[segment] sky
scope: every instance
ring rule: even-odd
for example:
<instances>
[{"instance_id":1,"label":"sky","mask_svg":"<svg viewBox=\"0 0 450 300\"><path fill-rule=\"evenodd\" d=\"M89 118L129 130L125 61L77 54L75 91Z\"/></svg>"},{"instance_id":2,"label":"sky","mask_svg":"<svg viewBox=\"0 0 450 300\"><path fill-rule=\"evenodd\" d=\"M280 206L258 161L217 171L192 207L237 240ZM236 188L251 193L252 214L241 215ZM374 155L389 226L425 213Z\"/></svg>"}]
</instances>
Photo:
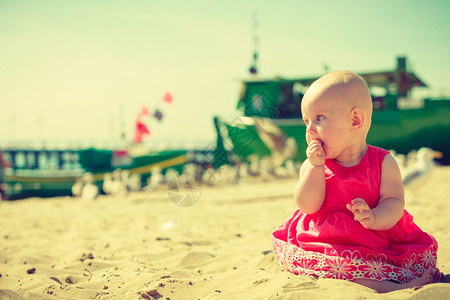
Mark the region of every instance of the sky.
<instances>
[{"instance_id":1,"label":"sky","mask_svg":"<svg viewBox=\"0 0 450 300\"><path fill-rule=\"evenodd\" d=\"M407 56L409 68L429 85L432 93L450 95L450 1L442 0L315 1L287 0L272 1L166 0L0 0L0 147L15 143L39 142L96 144L120 140L123 131L127 142L132 142L136 117L143 106L163 112L163 118L160 122L150 117L143 119L152 134L144 138L144 144L150 147L164 141L187 143L206 143L215 139L213 116L231 120L237 115L236 107L242 80L250 78L248 70L252 61L255 33L258 38L258 75L263 78L278 76L293 78L323 74L325 64L332 70L345 69L357 72L389 70L395 68L397 55ZM174 98L170 105L161 100L168 91Z\"/></svg>"}]
</instances>

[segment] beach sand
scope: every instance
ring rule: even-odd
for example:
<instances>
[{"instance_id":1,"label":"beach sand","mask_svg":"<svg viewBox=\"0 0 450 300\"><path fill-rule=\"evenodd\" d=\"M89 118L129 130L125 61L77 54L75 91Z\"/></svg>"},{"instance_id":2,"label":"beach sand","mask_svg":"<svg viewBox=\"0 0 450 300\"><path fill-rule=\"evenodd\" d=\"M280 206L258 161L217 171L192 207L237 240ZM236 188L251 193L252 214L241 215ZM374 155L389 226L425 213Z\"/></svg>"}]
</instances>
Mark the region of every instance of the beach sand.
<instances>
[{"instance_id":1,"label":"beach sand","mask_svg":"<svg viewBox=\"0 0 450 300\"><path fill-rule=\"evenodd\" d=\"M380 295L368 288L347 281L299 276L281 270L274 256L270 233L296 210L292 198L296 178L269 180L249 179L236 185L225 185L212 187L202 186L199 201L190 207L179 207L170 201L166 189L130 194L125 198L100 195L95 201L64 197L43 199L35 198L0 203L0 299L250 299L444 299L450 299L450 283L442 282L415 289L408 289ZM408 201L411 195L407 193L407 208L421 228L435 237L439 241L438 266L444 274L450 274L450 206L448 200L450 188L450 166L435 168L430 182L423 186L413 201Z\"/></svg>"}]
</instances>

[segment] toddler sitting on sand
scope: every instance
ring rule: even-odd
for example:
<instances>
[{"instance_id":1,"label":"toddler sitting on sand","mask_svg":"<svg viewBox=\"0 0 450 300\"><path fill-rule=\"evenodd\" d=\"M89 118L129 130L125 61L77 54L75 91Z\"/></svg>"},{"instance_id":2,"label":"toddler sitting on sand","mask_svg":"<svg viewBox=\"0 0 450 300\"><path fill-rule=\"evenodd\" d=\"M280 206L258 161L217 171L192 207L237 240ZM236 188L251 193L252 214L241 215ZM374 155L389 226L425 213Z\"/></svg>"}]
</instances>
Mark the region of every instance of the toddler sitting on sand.
<instances>
[{"instance_id":1,"label":"toddler sitting on sand","mask_svg":"<svg viewBox=\"0 0 450 300\"><path fill-rule=\"evenodd\" d=\"M306 125L307 157L300 170L299 180L295 188L294 199L299 209L273 232L272 236L275 253L279 263L292 273L348 280L367 286L381 292L385 292L422 285L438 281L442 275L436 266L438 244L432 236L424 232L413 222L413 218L404 208L404 191L399 167L388 151L366 144L366 138L371 124L372 104L370 93L362 78L350 71L336 71L325 75L313 83L304 95L301 106L303 119Z\"/></svg>"}]
</instances>

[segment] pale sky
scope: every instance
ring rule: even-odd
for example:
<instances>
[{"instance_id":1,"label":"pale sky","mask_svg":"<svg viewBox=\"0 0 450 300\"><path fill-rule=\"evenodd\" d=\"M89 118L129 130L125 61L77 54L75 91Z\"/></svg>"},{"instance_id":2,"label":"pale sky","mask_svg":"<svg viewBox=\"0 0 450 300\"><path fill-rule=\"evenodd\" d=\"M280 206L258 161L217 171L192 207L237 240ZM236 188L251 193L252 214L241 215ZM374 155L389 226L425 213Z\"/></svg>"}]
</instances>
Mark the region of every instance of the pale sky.
<instances>
[{"instance_id":1,"label":"pale sky","mask_svg":"<svg viewBox=\"0 0 450 300\"><path fill-rule=\"evenodd\" d=\"M259 56L260 76L266 78L276 76L291 78L323 74L324 62L333 70L346 69L356 72L363 72L394 69L397 55L406 55L411 69L438 93L450 94L450 1L443 0L315 1L255 1L233 0L223 1L82 0L0 0L0 146L12 141L75 141L94 142L119 139L121 128L125 128L128 141L132 139L135 119L144 104L151 110L158 109L164 113L163 122L150 118L145 120L152 134L144 139L147 145L162 139L192 141L201 139L214 141L215 135L212 119L215 114L231 120L236 114L235 108L239 95L240 79L247 79L253 51L252 18L255 10L258 18ZM162 102L165 92L170 92L175 100L170 106Z\"/></svg>"}]
</instances>

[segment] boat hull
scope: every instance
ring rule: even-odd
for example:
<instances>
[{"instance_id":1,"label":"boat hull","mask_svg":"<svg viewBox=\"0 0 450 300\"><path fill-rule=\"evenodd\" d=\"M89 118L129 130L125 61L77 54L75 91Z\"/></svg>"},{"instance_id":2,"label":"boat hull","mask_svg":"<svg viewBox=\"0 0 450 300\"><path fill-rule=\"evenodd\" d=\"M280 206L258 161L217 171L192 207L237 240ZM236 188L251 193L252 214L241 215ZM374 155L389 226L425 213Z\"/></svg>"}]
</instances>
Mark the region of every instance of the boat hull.
<instances>
[{"instance_id":1,"label":"boat hull","mask_svg":"<svg viewBox=\"0 0 450 300\"><path fill-rule=\"evenodd\" d=\"M183 166L187 161L186 151L174 151L162 152L157 154L140 156L133 159L131 164L119 166L111 166L99 169L89 168L71 171L61 170L50 171L46 170L17 170L10 174L6 173L6 190L9 199L20 199L30 197L41 197L68 196L72 196L72 187L78 178L80 178L84 173L88 172L92 173L95 184L102 190L103 181L105 174L110 173L117 169L126 170L131 174L139 174L141 177L141 181L145 184L150 175L153 168L157 166L163 171L169 168L173 168L180 172Z\"/></svg>"}]
</instances>

